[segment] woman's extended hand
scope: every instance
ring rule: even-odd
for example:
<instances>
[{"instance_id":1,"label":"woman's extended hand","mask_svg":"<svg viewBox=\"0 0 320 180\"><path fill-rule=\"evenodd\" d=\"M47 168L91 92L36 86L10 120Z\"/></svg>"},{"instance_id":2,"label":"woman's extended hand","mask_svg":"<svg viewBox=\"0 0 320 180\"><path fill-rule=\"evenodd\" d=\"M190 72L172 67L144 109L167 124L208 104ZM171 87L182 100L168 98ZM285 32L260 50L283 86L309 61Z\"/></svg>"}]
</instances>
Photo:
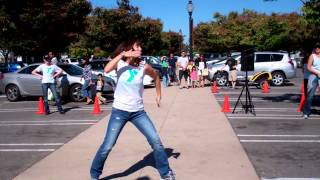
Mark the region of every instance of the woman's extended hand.
<instances>
[{"instance_id":1,"label":"woman's extended hand","mask_svg":"<svg viewBox=\"0 0 320 180\"><path fill-rule=\"evenodd\" d=\"M137 50L139 51L130 50L128 51L124 51L122 55L125 57L140 57L141 55L141 51Z\"/></svg>"},{"instance_id":2,"label":"woman's extended hand","mask_svg":"<svg viewBox=\"0 0 320 180\"><path fill-rule=\"evenodd\" d=\"M157 95L156 100L158 108L159 107L160 107L161 96L159 95Z\"/></svg>"}]
</instances>

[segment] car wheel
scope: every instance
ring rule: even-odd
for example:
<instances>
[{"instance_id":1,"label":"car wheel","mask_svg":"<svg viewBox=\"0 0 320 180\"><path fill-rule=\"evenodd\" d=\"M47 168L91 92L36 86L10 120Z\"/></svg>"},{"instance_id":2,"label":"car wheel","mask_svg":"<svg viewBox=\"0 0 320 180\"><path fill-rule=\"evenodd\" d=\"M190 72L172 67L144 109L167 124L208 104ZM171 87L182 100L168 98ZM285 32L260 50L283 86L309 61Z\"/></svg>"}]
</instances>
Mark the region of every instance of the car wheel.
<instances>
[{"instance_id":1,"label":"car wheel","mask_svg":"<svg viewBox=\"0 0 320 180\"><path fill-rule=\"evenodd\" d=\"M85 97L83 97L81 91L82 85L78 84L76 84L72 86L69 91L69 96L71 101L76 102L83 102L85 99Z\"/></svg>"},{"instance_id":2,"label":"car wheel","mask_svg":"<svg viewBox=\"0 0 320 180\"><path fill-rule=\"evenodd\" d=\"M276 86L282 86L284 83L285 77L283 73L281 72L275 72L273 73L272 74L272 84Z\"/></svg>"},{"instance_id":3,"label":"car wheel","mask_svg":"<svg viewBox=\"0 0 320 180\"><path fill-rule=\"evenodd\" d=\"M215 79L217 84L217 85L222 86L226 86L228 82L228 75L226 73L222 73L218 75L217 74Z\"/></svg>"},{"instance_id":4,"label":"car wheel","mask_svg":"<svg viewBox=\"0 0 320 180\"><path fill-rule=\"evenodd\" d=\"M21 97L19 88L17 87L19 86L13 85L9 85L6 89L6 91L5 92L8 100L13 102L14 101L20 100L18 99Z\"/></svg>"}]
</instances>

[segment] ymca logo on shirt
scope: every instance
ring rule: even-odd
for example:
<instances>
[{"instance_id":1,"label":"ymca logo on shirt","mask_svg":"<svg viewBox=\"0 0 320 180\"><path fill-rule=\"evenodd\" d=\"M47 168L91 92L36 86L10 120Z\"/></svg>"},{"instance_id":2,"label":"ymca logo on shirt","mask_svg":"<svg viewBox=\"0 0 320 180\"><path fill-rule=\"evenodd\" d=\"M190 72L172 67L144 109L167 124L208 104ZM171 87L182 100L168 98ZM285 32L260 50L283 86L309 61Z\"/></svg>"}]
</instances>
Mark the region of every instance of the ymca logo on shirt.
<instances>
[{"instance_id":1,"label":"ymca logo on shirt","mask_svg":"<svg viewBox=\"0 0 320 180\"><path fill-rule=\"evenodd\" d=\"M129 76L127 80L128 83L131 83L134 78L138 73L138 72L139 71L135 70L130 69L129 72Z\"/></svg>"}]
</instances>

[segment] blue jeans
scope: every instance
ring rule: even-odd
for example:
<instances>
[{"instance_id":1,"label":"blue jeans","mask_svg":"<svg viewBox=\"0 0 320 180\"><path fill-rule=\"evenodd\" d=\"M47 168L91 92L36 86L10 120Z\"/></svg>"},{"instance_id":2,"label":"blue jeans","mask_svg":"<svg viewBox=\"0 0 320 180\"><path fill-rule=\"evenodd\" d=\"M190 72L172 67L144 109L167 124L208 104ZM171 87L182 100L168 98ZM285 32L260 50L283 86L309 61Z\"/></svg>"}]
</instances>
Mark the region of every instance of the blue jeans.
<instances>
[{"instance_id":1,"label":"blue jeans","mask_svg":"<svg viewBox=\"0 0 320 180\"><path fill-rule=\"evenodd\" d=\"M167 74L163 75L162 79L163 77L162 82L164 87L168 87L169 83L169 76L170 75Z\"/></svg>"},{"instance_id":2,"label":"blue jeans","mask_svg":"<svg viewBox=\"0 0 320 180\"><path fill-rule=\"evenodd\" d=\"M48 89L50 88L51 91L54 97L56 104L57 107L60 112L63 111L62 104L61 106L61 101L59 95L57 93L56 88L56 84L54 83L42 83L43 98L44 98L45 111L48 113L50 112L48 102Z\"/></svg>"},{"instance_id":3,"label":"blue jeans","mask_svg":"<svg viewBox=\"0 0 320 180\"><path fill-rule=\"evenodd\" d=\"M309 76L308 83L308 90L305 105L304 103L304 107L303 114L308 115L312 114L311 113L311 107L314 95L318 86L319 86L319 79L316 75L312 74Z\"/></svg>"},{"instance_id":4,"label":"blue jeans","mask_svg":"<svg viewBox=\"0 0 320 180\"><path fill-rule=\"evenodd\" d=\"M161 177L163 177L168 173L170 169L167 156L165 152L164 148L159 137L153 124L144 110L135 112L129 112L113 108L112 107L112 111L108 126L104 140L97 152L91 166L90 173L92 178L98 178L102 173L103 168L106 160L113 146L114 146L121 131L127 122L129 121L135 125L138 129L147 139L152 148L156 167L159 172Z\"/></svg>"},{"instance_id":5,"label":"blue jeans","mask_svg":"<svg viewBox=\"0 0 320 180\"><path fill-rule=\"evenodd\" d=\"M84 97L89 98L91 99L92 97L91 90L91 86L89 85L90 81L91 80L85 80L81 90Z\"/></svg>"}]
</instances>

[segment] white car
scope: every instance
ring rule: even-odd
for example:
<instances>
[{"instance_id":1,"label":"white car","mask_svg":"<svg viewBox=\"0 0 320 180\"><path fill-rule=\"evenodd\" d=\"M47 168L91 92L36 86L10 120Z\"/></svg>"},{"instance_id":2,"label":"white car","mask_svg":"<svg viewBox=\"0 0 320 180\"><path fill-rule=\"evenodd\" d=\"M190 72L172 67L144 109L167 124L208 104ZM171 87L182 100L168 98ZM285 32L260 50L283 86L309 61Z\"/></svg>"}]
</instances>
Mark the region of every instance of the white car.
<instances>
[{"instance_id":1,"label":"white car","mask_svg":"<svg viewBox=\"0 0 320 180\"><path fill-rule=\"evenodd\" d=\"M258 72L267 72L271 73L272 77L272 84L276 86L280 86L284 84L287 79L295 78L296 74L296 70L297 66L295 62L289 58L288 53L284 52L255 52L254 61L254 71L248 71L248 76L249 78ZM215 64L211 66L208 65L209 71L209 80L216 80L217 84L221 86L225 86L228 81L228 74L229 70L227 65L222 72L218 73L218 71L225 66L226 60L224 60ZM245 72L241 70L241 62L240 64L241 55L237 55L234 59L238 61L237 70L238 71L237 75L239 80L245 80Z\"/></svg>"}]
</instances>

